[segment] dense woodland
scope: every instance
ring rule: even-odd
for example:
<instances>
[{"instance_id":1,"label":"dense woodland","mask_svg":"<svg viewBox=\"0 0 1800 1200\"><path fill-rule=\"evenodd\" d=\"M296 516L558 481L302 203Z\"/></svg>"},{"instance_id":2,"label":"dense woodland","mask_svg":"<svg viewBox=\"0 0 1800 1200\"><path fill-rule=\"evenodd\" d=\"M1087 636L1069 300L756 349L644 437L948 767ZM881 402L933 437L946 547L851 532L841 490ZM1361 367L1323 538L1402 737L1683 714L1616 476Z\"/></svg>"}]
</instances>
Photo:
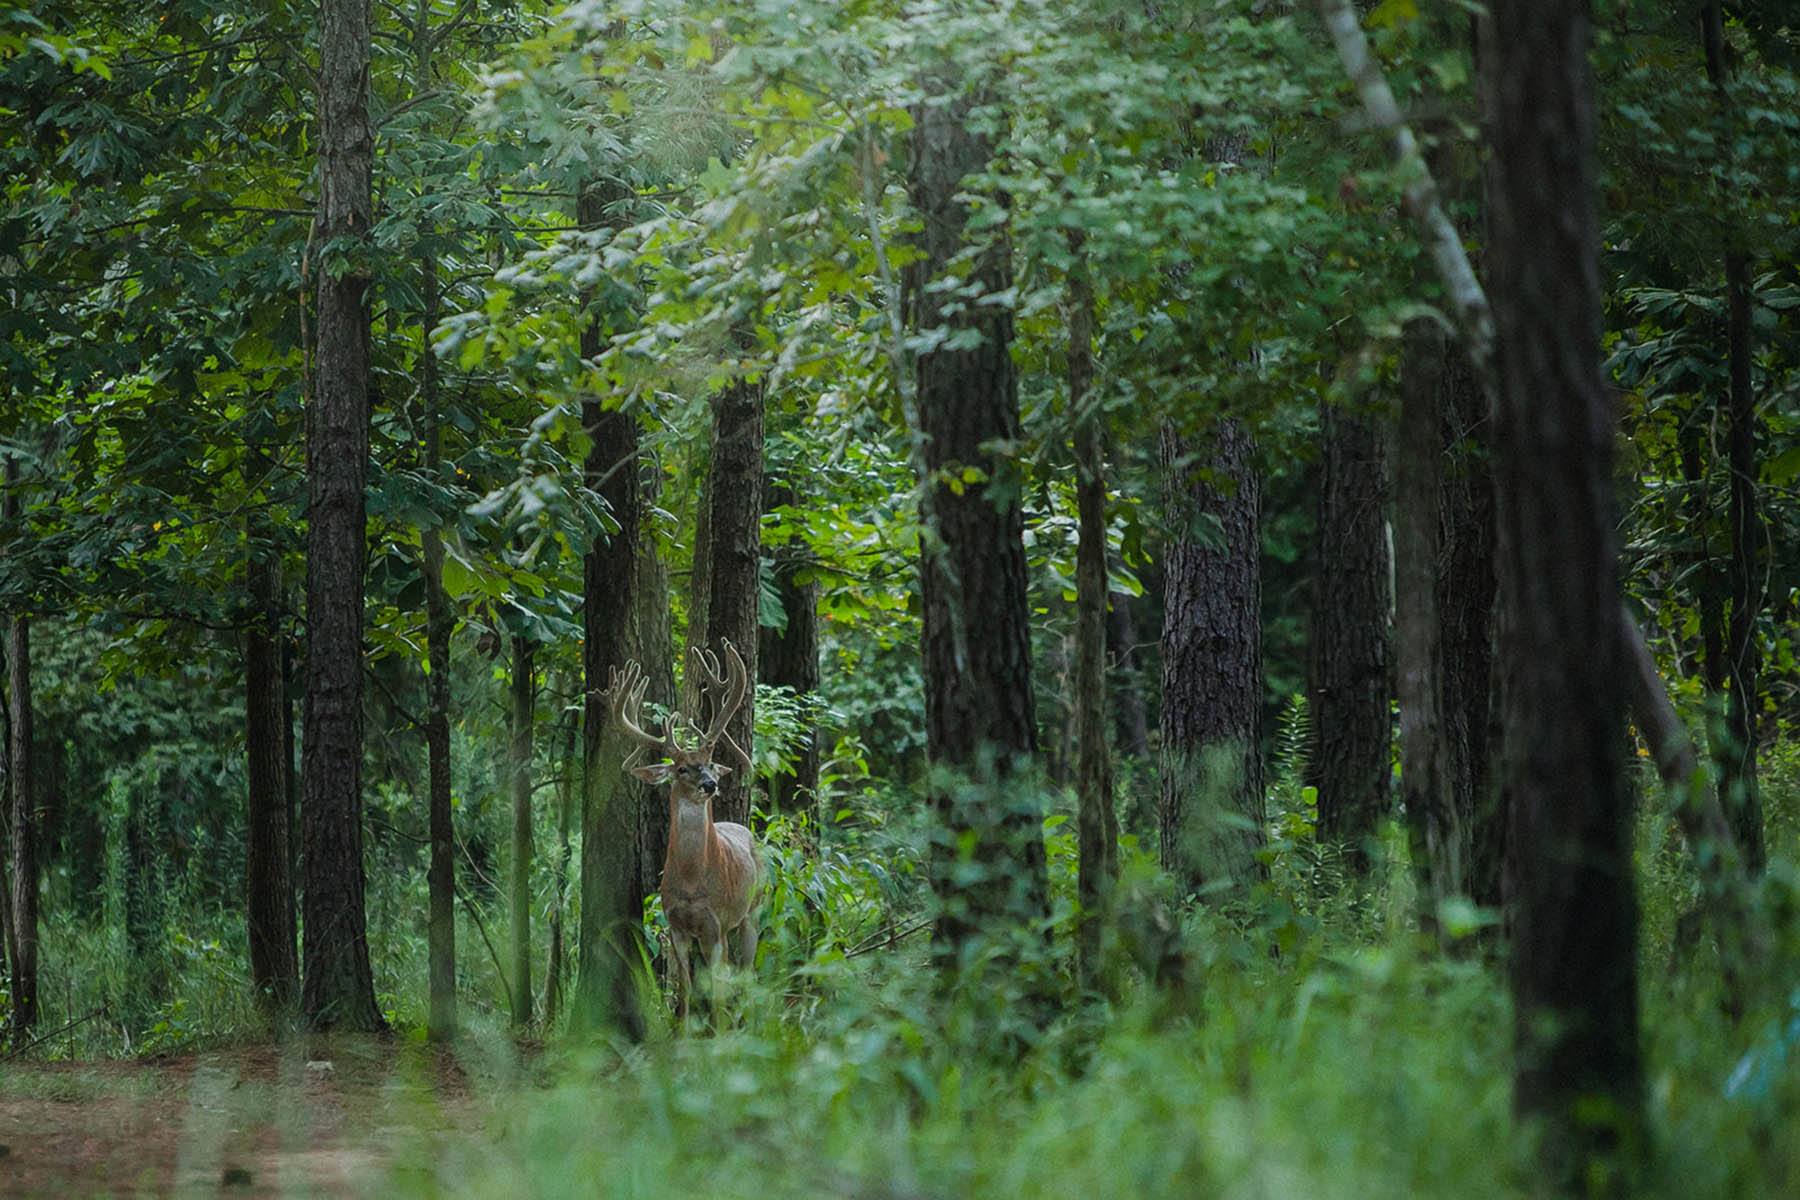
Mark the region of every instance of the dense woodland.
<instances>
[{"instance_id":1,"label":"dense woodland","mask_svg":"<svg viewBox=\"0 0 1800 1200\"><path fill-rule=\"evenodd\" d=\"M1780 0L1118 3L1113 0L316 0L5 0L0 9L0 611L4 673L0 1191L233 1185L386 1194L1771 1197L1800 1190L1800 28ZM321 1099L370 1119L332 1144L368 1152L328 1178L283 1117ZM90 1122L166 1095L178 1122L150 1139ZM204 1117L287 1130L248 1150Z\"/></svg>"}]
</instances>

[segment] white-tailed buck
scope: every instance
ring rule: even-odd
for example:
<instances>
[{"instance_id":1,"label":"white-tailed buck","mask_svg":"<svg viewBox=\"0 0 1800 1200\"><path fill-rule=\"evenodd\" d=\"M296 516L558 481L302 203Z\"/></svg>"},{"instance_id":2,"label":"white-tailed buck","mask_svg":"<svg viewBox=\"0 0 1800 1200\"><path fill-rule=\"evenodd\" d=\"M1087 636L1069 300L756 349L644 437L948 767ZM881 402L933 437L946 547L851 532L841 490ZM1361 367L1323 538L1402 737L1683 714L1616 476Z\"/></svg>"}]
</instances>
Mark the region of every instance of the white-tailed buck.
<instances>
[{"instance_id":1,"label":"white-tailed buck","mask_svg":"<svg viewBox=\"0 0 1800 1200\"><path fill-rule=\"evenodd\" d=\"M731 769L712 760L721 737L747 762L725 731L728 722L744 702L749 684L745 666L736 649L726 642L723 672L717 656L697 647L690 649L690 664L703 680L702 713L711 699L712 716L692 748L682 748L676 737L677 721L702 731L699 721L672 712L655 735L643 730L641 708L648 680L636 661L612 672L607 693L611 718L625 734L657 756L657 762L631 768L634 776L653 784L669 783L669 830L660 893L669 928L678 1017L685 1020L692 981L688 945L697 941L714 973L724 958L727 938L735 932L741 937L742 963L754 966L763 878L760 857L749 830L743 825L712 820L712 803L721 776Z\"/></svg>"}]
</instances>

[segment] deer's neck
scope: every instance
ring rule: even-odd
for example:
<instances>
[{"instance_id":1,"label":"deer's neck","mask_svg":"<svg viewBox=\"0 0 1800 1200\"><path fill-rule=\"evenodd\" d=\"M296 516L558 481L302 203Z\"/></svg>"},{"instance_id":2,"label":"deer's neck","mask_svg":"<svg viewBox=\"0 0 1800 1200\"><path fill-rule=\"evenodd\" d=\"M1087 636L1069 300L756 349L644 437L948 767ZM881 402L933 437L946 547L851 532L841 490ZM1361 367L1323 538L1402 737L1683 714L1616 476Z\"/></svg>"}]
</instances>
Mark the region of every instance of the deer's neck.
<instances>
[{"instance_id":1,"label":"deer's neck","mask_svg":"<svg viewBox=\"0 0 1800 1200\"><path fill-rule=\"evenodd\" d=\"M702 796L686 796L671 792L669 804L669 829L668 846L664 874L672 879L696 876L704 866L716 837L709 799Z\"/></svg>"}]
</instances>

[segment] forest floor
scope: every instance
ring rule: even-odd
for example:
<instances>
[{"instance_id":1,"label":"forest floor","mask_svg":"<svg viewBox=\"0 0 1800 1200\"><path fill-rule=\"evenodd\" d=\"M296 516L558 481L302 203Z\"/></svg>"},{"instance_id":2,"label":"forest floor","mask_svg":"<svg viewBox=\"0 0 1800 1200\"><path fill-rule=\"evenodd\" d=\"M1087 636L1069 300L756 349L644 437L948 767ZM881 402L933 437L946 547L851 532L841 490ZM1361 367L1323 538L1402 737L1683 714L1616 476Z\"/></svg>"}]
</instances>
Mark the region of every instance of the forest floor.
<instances>
[{"instance_id":1,"label":"forest floor","mask_svg":"<svg viewBox=\"0 0 1800 1200\"><path fill-rule=\"evenodd\" d=\"M451 1058L424 1047L348 1039L283 1045L251 1044L172 1056L117 1061L0 1064L0 1196L53 1196L112 1194L339 1195L364 1193L403 1172L439 1139L466 1136L480 1121L467 1080Z\"/></svg>"}]
</instances>

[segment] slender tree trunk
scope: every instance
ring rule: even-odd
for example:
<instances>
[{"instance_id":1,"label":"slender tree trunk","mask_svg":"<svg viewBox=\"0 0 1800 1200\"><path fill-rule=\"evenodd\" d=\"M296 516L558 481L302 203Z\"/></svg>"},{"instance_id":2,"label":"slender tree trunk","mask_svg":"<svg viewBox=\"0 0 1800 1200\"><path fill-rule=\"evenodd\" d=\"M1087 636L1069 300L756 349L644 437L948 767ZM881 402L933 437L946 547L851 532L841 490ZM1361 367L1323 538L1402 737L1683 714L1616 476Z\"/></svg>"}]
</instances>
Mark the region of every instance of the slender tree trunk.
<instances>
[{"instance_id":1,"label":"slender tree trunk","mask_svg":"<svg viewBox=\"0 0 1800 1200\"><path fill-rule=\"evenodd\" d=\"M1615 425L1600 374L1601 311L1593 159L1594 114L1586 7L1545 0L1499 0L1490 7L1492 36L1483 38L1484 79L1490 126L1491 291L1496 328L1495 467L1499 584L1507 617L1503 630L1510 913L1516 1047L1515 1102L1543 1131L1541 1167L1552 1190L1624 1193L1641 1138L1643 1081L1637 1029L1636 914L1629 839L1630 795L1623 766L1627 663L1620 629L1610 470Z\"/></svg>"},{"instance_id":2,"label":"slender tree trunk","mask_svg":"<svg viewBox=\"0 0 1800 1200\"><path fill-rule=\"evenodd\" d=\"M1721 591L1710 538L1713 510L1706 464L1712 453L1709 446L1703 455L1701 413L1697 411L1684 425L1680 442L1684 483L1687 494L1683 508L1699 547L1692 594L1699 617L1701 648L1698 666L1710 703L1723 702L1727 664ZM1715 740L1713 753L1717 757L1716 732L1709 728L1709 740Z\"/></svg>"},{"instance_id":3,"label":"slender tree trunk","mask_svg":"<svg viewBox=\"0 0 1800 1200\"><path fill-rule=\"evenodd\" d=\"M806 568L803 548L793 544L776 549L773 564L774 585L787 621L784 630L762 628L757 658L763 683L790 688L799 698L814 699L819 688L818 627L818 585L810 580L801 583L799 576ZM806 742L796 757L793 774L778 773L770 784L771 809L783 813L815 812L820 760L817 724L810 722L802 732ZM796 504L796 495L787 480L772 478L765 490L765 511Z\"/></svg>"},{"instance_id":4,"label":"slender tree trunk","mask_svg":"<svg viewBox=\"0 0 1800 1200\"><path fill-rule=\"evenodd\" d=\"M622 733L610 727L603 690L629 657L641 515L637 425L632 413L606 409L599 397L584 399L583 419L591 441L585 468L586 483L603 497L619 529L596 537L587 551L584 576L584 695L582 898L577 944L578 978L571 1014L578 1030L608 1028L636 1042L646 1034L640 965L643 958L640 794L631 786L623 765L629 751ZM578 222L589 230L605 226L611 190L590 184L578 200ZM592 323L582 331L582 357L592 360L601 352L601 328Z\"/></svg>"},{"instance_id":5,"label":"slender tree trunk","mask_svg":"<svg viewBox=\"0 0 1800 1200\"><path fill-rule=\"evenodd\" d=\"M246 868L245 889L251 983L260 1005L274 1018L291 1013L300 994L297 931L290 876L287 737L279 638L280 581L278 560L260 555L253 547L248 568L252 616L244 635L248 798L246 820Z\"/></svg>"},{"instance_id":6,"label":"slender tree trunk","mask_svg":"<svg viewBox=\"0 0 1800 1200\"><path fill-rule=\"evenodd\" d=\"M759 627L763 469L763 398L761 384L739 380L727 386L713 401L713 441L709 491L711 536L705 644L723 661L726 641L735 646L743 658L751 680L758 679L757 652ZM731 754L732 773L723 777L713 806L716 820L749 824L753 779L753 760ZM747 755L753 754L754 688L725 730L734 744Z\"/></svg>"},{"instance_id":7,"label":"slender tree trunk","mask_svg":"<svg viewBox=\"0 0 1800 1200\"><path fill-rule=\"evenodd\" d=\"M1092 401L1094 298L1079 234L1070 236L1076 263L1069 276L1068 313L1069 408L1074 422L1078 522L1074 699L1078 809L1078 893L1082 914L1077 943L1079 974L1085 987L1100 985L1111 897L1118 872L1118 823L1115 810L1107 725L1106 634L1108 595L1106 492L1103 470L1103 418Z\"/></svg>"},{"instance_id":8,"label":"slender tree trunk","mask_svg":"<svg viewBox=\"0 0 1800 1200\"><path fill-rule=\"evenodd\" d=\"M1161 445L1166 487L1165 510L1177 527L1167 555L1162 653L1162 800L1160 814L1162 861L1190 891L1240 889L1264 873L1256 854L1264 842L1265 798L1260 746L1263 679L1260 618L1260 496L1250 434L1237 419L1224 419L1216 426L1208 473L1197 470L1184 443L1172 428L1163 427ZM1218 521L1217 545L1193 530L1196 524L1209 518Z\"/></svg>"},{"instance_id":9,"label":"slender tree trunk","mask_svg":"<svg viewBox=\"0 0 1800 1200\"><path fill-rule=\"evenodd\" d=\"M1764 601L1759 558L1766 538L1757 493L1758 464L1756 459L1750 264L1741 249L1725 253L1724 268L1727 295L1728 389L1726 413L1731 543L1728 577L1731 606L1728 629L1727 668L1729 679L1723 743L1720 748L1721 788L1750 872L1760 874L1766 863L1762 808L1757 780L1760 648L1755 629ZM1725 54L1721 0L1708 0L1701 13L1707 72L1722 109L1731 109L1729 66Z\"/></svg>"},{"instance_id":10,"label":"slender tree trunk","mask_svg":"<svg viewBox=\"0 0 1800 1200\"><path fill-rule=\"evenodd\" d=\"M316 369L308 413L307 652L302 823L304 876L304 1012L314 1027L377 1031L386 1025L376 1005L366 935L362 849L362 629L366 526L364 493L369 445L370 323L367 264L354 256L340 269L318 267ZM368 0L322 0L320 12L318 245L363 241L371 226L372 130L368 116L370 31Z\"/></svg>"},{"instance_id":11,"label":"slender tree trunk","mask_svg":"<svg viewBox=\"0 0 1800 1200\"><path fill-rule=\"evenodd\" d=\"M933 945L947 967L983 929L1015 928L1048 915L1048 888L1040 809L1029 785L1010 778L1037 753L1020 467L1010 450L1022 436L1011 349L1012 317L1005 305L976 305L927 288L966 246L967 208L959 197L966 175L986 168L993 148L966 123L974 103L941 75L926 85L948 103L924 103L915 108L909 186L923 226L916 242L923 256L909 268L907 295L914 330L975 331L980 344L961 349L935 348L916 357L917 435L921 442L923 645L928 760L937 773L930 797L936 820L928 870L940 906ZM989 295L1004 293L1012 285L1008 250L990 244L957 273ZM946 771L968 776L973 784L950 784L941 777Z\"/></svg>"},{"instance_id":12,"label":"slender tree trunk","mask_svg":"<svg viewBox=\"0 0 1800 1200\"><path fill-rule=\"evenodd\" d=\"M1457 807L1445 716L1443 626L1438 607L1438 575L1442 549L1443 483L1440 438L1445 338L1432 322L1419 318L1407 326L1397 445L1395 542L1397 687L1399 704L1402 795L1420 884L1421 920L1430 928L1443 901L1466 892L1471 813Z\"/></svg>"},{"instance_id":13,"label":"slender tree trunk","mask_svg":"<svg viewBox=\"0 0 1800 1200\"><path fill-rule=\"evenodd\" d=\"M1758 465L1755 449L1755 412L1751 378L1752 334L1749 269L1745 257L1733 254L1726 259L1730 372L1727 439L1730 476L1729 508L1732 537L1729 573L1731 608L1727 632L1729 684L1726 713L1727 739L1721 764L1722 785L1746 861L1752 873L1761 873L1767 860L1757 768L1760 654L1757 624L1764 602L1760 557L1765 535L1756 488Z\"/></svg>"},{"instance_id":14,"label":"slender tree trunk","mask_svg":"<svg viewBox=\"0 0 1800 1200\"><path fill-rule=\"evenodd\" d=\"M1366 868L1379 824L1392 810L1389 613L1390 609L1389 558L1385 513L1387 485L1383 433L1372 418L1346 412L1328 402L1322 412L1324 459L1318 530L1319 565L1315 576L1310 673L1311 748L1307 758L1307 782L1317 788L1320 832L1328 838L1347 843L1353 863ZM1435 422L1425 436L1435 442Z\"/></svg>"},{"instance_id":15,"label":"slender tree trunk","mask_svg":"<svg viewBox=\"0 0 1800 1200\"><path fill-rule=\"evenodd\" d=\"M10 718L8 762L11 798L10 825L10 905L13 927L11 958L12 1029L16 1041L36 1025L39 1014L39 935L38 848L39 816L36 806L38 786L35 770L29 621L17 614L9 621L7 656L10 692L9 711Z\"/></svg>"},{"instance_id":16,"label":"slender tree trunk","mask_svg":"<svg viewBox=\"0 0 1800 1200\"><path fill-rule=\"evenodd\" d=\"M547 1030L553 1027L561 1008L565 969L564 933L576 781L580 768L580 760L577 756L578 723L572 716L564 720L564 738L562 750L556 761L558 774L556 786L558 824L554 904L551 912L543 1005L543 1025ZM555 693L560 696L572 691L572 686L558 688Z\"/></svg>"},{"instance_id":17,"label":"slender tree trunk","mask_svg":"<svg viewBox=\"0 0 1800 1200\"><path fill-rule=\"evenodd\" d=\"M533 644L526 638L516 636L512 638L510 775L512 810L510 916L513 957L513 1022L516 1027L528 1026L532 1017L531 951L530 915L532 862L534 858L532 816L532 765L536 692Z\"/></svg>"},{"instance_id":18,"label":"slender tree trunk","mask_svg":"<svg viewBox=\"0 0 1800 1200\"><path fill-rule=\"evenodd\" d=\"M441 529L434 523L421 531L428 673L425 736L428 765L427 805L428 827L428 1032L435 1040L447 1040L457 1033L459 1016L456 989L456 858L452 790L450 716L451 647L456 621L443 582L445 551ZM418 362L420 396L423 410L425 472L434 476L442 470L442 429L436 356L429 348L438 317L440 299L437 264L429 255L421 258L423 350Z\"/></svg>"}]
</instances>

